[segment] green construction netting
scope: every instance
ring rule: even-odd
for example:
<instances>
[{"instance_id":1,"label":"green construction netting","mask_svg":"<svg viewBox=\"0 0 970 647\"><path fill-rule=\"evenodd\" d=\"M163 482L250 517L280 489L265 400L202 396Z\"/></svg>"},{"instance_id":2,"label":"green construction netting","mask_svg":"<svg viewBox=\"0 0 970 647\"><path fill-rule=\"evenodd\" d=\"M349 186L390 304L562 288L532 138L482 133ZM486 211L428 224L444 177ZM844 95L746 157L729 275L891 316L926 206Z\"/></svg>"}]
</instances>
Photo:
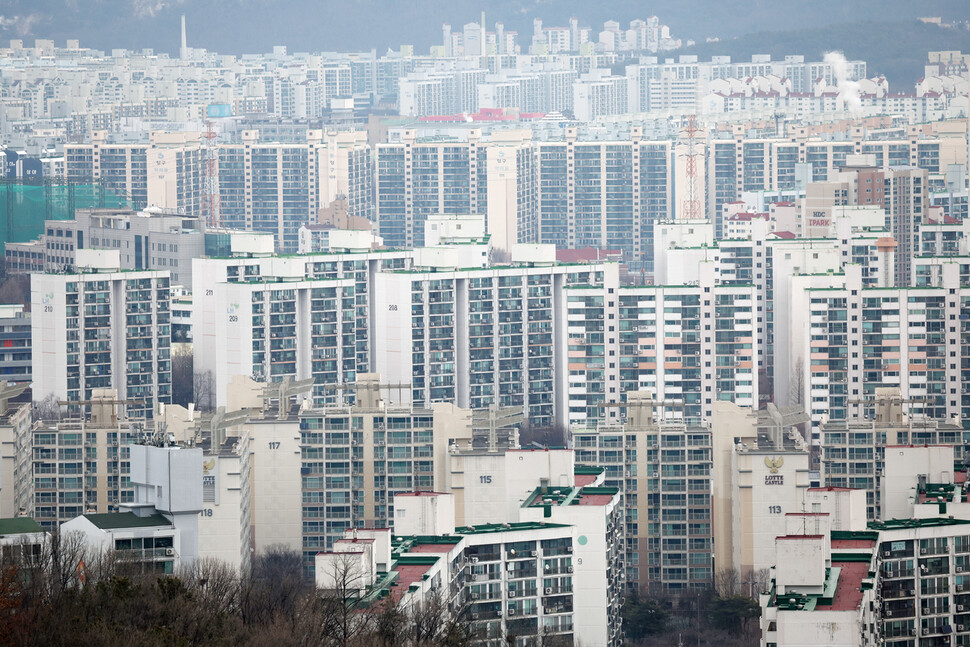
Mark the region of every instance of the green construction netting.
<instances>
[{"instance_id":1,"label":"green construction netting","mask_svg":"<svg viewBox=\"0 0 970 647\"><path fill-rule=\"evenodd\" d=\"M74 218L75 210L87 208L113 208L131 206L125 195L119 195L97 183L40 182L36 183L12 182L0 182L0 250L5 249L6 242L25 242L36 239L43 232L44 220L65 220Z\"/></svg>"}]
</instances>

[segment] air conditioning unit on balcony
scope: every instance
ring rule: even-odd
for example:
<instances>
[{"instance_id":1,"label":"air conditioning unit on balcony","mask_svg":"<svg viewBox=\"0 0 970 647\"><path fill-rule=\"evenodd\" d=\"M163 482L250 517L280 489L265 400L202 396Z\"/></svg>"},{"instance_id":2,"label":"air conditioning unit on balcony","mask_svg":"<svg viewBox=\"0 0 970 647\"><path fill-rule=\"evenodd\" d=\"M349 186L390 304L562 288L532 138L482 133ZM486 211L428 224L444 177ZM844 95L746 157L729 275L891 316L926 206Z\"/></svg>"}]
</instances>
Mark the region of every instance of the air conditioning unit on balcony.
<instances>
[{"instance_id":1,"label":"air conditioning unit on balcony","mask_svg":"<svg viewBox=\"0 0 970 647\"><path fill-rule=\"evenodd\" d=\"M479 600L480 597L478 593L471 593L470 595L470 599L473 600Z\"/></svg>"},{"instance_id":2,"label":"air conditioning unit on balcony","mask_svg":"<svg viewBox=\"0 0 970 647\"><path fill-rule=\"evenodd\" d=\"M538 555L538 551L534 550L532 551L531 552L531 557L537 557Z\"/></svg>"},{"instance_id":3,"label":"air conditioning unit on balcony","mask_svg":"<svg viewBox=\"0 0 970 647\"><path fill-rule=\"evenodd\" d=\"M920 549L920 554L923 555L927 554L927 549L923 548Z\"/></svg>"},{"instance_id":4,"label":"air conditioning unit on balcony","mask_svg":"<svg viewBox=\"0 0 970 647\"><path fill-rule=\"evenodd\" d=\"M883 556L886 557L890 557L891 555L891 551L890 551L886 550L888 551L883 551Z\"/></svg>"},{"instance_id":5,"label":"air conditioning unit on balcony","mask_svg":"<svg viewBox=\"0 0 970 647\"><path fill-rule=\"evenodd\" d=\"M887 617L891 617L893 616L893 612L891 610L887 610L885 613L886 618Z\"/></svg>"},{"instance_id":6,"label":"air conditioning unit on balcony","mask_svg":"<svg viewBox=\"0 0 970 647\"><path fill-rule=\"evenodd\" d=\"M574 567L571 565L569 566L567 566L567 572L571 573L574 571Z\"/></svg>"},{"instance_id":7,"label":"air conditioning unit on balcony","mask_svg":"<svg viewBox=\"0 0 970 647\"><path fill-rule=\"evenodd\" d=\"M568 546L566 549L566 552L571 553L573 552L573 548L572 546Z\"/></svg>"},{"instance_id":8,"label":"air conditioning unit on balcony","mask_svg":"<svg viewBox=\"0 0 970 647\"><path fill-rule=\"evenodd\" d=\"M552 589L551 587L547 587L545 588L544 589L544 595L549 595L552 593Z\"/></svg>"},{"instance_id":9,"label":"air conditioning unit on balcony","mask_svg":"<svg viewBox=\"0 0 970 647\"><path fill-rule=\"evenodd\" d=\"M962 566L956 566L955 569L957 573L961 573L964 571L964 567Z\"/></svg>"},{"instance_id":10,"label":"air conditioning unit on balcony","mask_svg":"<svg viewBox=\"0 0 970 647\"><path fill-rule=\"evenodd\" d=\"M930 631L930 629L928 628L923 628L922 631L922 635L929 635Z\"/></svg>"},{"instance_id":11,"label":"air conditioning unit on balcony","mask_svg":"<svg viewBox=\"0 0 970 647\"><path fill-rule=\"evenodd\" d=\"M470 616L472 620L478 620L479 616L479 614L475 613L471 613Z\"/></svg>"},{"instance_id":12,"label":"air conditioning unit on balcony","mask_svg":"<svg viewBox=\"0 0 970 647\"><path fill-rule=\"evenodd\" d=\"M515 609L508 609L507 614L509 616L514 616L515 614Z\"/></svg>"},{"instance_id":13,"label":"air conditioning unit on balcony","mask_svg":"<svg viewBox=\"0 0 970 647\"><path fill-rule=\"evenodd\" d=\"M957 627L957 631L959 631L961 632L966 630L966 626L961 624L958 624Z\"/></svg>"},{"instance_id":14,"label":"air conditioning unit on balcony","mask_svg":"<svg viewBox=\"0 0 970 647\"><path fill-rule=\"evenodd\" d=\"M470 557L470 563L475 564L479 563L479 559L480 558L472 556L474 557Z\"/></svg>"},{"instance_id":15,"label":"air conditioning unit on balcony","mask_svg":"<svg viewBox=\"0 0 970 647\"><path fill-rule=\"evenodd\" d=\"M175 554L174 548L166 548L165 551L165 555L168 556L174 556Z\"/></svg>"},{"instance_id":16,"label":"air conditioning unit on balcony","mask_svg":"<svg viewBox=\"0 0 970 647\"><path fill-rule=\"evenodd\" d=\"M508 593L508 597L510 598L514 598L518 596L517 595L516 591L509 591Z\"/></svg>"},{"instance_id":17,"label":"air conditioning unit on balcony","mask_svg":"<svg viewBox=\"0 0 970 647\"><path fill-rule=\"evenodd\" d=\"M964 612L965 610L965 605L957 605L957 608L958 612Z\"/></svg>"}]
</instances>

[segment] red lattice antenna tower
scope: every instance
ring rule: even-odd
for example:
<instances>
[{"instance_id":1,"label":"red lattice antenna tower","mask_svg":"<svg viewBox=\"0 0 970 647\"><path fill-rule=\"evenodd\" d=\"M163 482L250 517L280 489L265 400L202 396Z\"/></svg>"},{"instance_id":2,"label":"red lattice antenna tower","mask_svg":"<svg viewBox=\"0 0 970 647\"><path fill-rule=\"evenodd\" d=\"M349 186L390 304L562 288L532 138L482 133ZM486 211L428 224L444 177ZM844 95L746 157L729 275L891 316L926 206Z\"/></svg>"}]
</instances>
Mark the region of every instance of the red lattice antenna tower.
<instances>
[{"instance_id":1,"label":"red lattice antenna tower","mask_svg":"<svg viewBox=\"0 0 970 647\"><path fill-rule=\"evenodd\" d=\"M698 178L697 159L700 155L697 151L697 137L699 130L694 113L687 117L687 124L681 131L681 141L687 148L686 156L687 198L683 203L683 217L687 220L699 220L704 217L698 197L699 193L697 184Z\"/></svg>"},{"instance_id":2,"label":"red lattice antenna tower","mask_svg":"<svg viewBox=\"0 0 970 647\"><path fill-rule=\"evenodd\" d=\"M206 120L206 128L202 135L205 140L203 147L204 161L203 196L202 204L203 216L207 226L214 228L220 226L219 201L217 182L217 168L218 152L215 140L217 135L212 120Z\"/></svg>"}]
</instances>

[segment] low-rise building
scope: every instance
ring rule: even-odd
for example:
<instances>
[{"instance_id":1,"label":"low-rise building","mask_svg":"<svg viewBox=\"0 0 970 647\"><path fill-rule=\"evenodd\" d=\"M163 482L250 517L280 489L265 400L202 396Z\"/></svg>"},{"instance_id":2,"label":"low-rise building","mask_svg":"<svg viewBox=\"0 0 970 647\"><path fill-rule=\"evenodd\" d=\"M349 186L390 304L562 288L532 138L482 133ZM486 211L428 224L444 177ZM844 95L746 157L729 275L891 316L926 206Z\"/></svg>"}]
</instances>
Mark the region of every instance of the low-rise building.
<instances>
[{"instance_id":1,"label":"low-rise building","mask_svg":"<svg viewBox=\"0 0 970 647\"><path fill-rule=\"evenodd\" d=\"M20 516L9 518L0 518L0 565L4 566L10 564L32 564L41 565L40 561L45 556L50 542L50 533L46 531L35 521L29 517Z\"/></svg>"},{"instance_id":2,"label":"low-rise building","mask_svg":"<svg viewBox=\"0 0 970 647\"><path fill-rule=\"evenodd\" d=\"M87 514L75 518L61 525L60 534L65 537L77 532L83 538L86 549L95 555L113 551L118 559L138 565L150 572L174 574L181 564L182 535L169 518L159 513L143 516L130 512Z\"/></svg>"},{"instance_id":3,"label":"low-rise building","mask_svg":"<svg viewBox=\"0 0 970 647\"><path fill-rule=\"evenodd\" d=\"M199 517L203 508L202 465L202 450L178 446L134 444L129 446L131 466L131 480L134 491L133 501L124 505L121 512L98 514L84 514L61 524L60 531L63 536L76 532L82 537L88 550L95 554L111 552L120 560L129 560L150 572L175 573L183 566L191 566L199 559Z\"/></svg>"}]
</instances>

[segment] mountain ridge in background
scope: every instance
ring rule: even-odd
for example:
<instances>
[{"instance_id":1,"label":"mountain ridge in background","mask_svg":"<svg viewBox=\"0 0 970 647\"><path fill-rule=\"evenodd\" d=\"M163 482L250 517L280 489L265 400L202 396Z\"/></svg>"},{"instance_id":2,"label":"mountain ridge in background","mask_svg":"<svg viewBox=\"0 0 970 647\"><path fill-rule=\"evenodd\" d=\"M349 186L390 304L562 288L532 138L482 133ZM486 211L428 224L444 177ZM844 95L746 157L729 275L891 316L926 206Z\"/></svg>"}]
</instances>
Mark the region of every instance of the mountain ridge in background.
<instances>
[{"instance_id":1,"label":"mountain ridge in background","mask_svg":"<svg viewBox=\"0 0 970 647\"><path fill-rule=\"evenodd\" d=\"M489 30L500 20L508 30L518 30L518 42L525 51L531 38L533 18L541 18L546 26L565 25L572 15L598 33L604 20L617 19L625 29L630 20L655 15L671 28L672 37L697 40L696 47L668 54L730 54L734 51L780 55L792 52L812 56L811 49L842 48L848 57L866 58L853 51L873 51L888 34L866 33L866 26L888 17L923 34L936 29L940 46L931 37L916 41L931 49L944 49L942 41L970 44L970 34L915 22L922 15L942 15L945 21L970 19L970 4L965 0L940 0L918 3L907 0L815 0L810 3L792 0L687 0L646 4L636 0L618 0L600 5L573 0L536 0L526 3L509 0L496 0L483 7L481 0L162 0L5 0L0 7L0 44L12 38L49 38L61 44L68 38L79 39L82 46L106 50L150 48L176 55L180 39L179 16L186 14L189 46L229 54L268 52L273 45L286 45L290 51L384 51L412 43L419 54L441 41L441 22L450 22L456 32L466 23L479 20L484 7ZM892 85L898 72L882 70L871 60L870 74L886 74ZM905 37L906 29L892 29L892 38ZM895 50L900 42L885 42L886 50ZM705 43L706 38L721 38L720 43ZM871 43L866 48L858 47L857 40ZM907 53L910 59L917 53L911 48Z\"/></svg>"}]
</instances>

